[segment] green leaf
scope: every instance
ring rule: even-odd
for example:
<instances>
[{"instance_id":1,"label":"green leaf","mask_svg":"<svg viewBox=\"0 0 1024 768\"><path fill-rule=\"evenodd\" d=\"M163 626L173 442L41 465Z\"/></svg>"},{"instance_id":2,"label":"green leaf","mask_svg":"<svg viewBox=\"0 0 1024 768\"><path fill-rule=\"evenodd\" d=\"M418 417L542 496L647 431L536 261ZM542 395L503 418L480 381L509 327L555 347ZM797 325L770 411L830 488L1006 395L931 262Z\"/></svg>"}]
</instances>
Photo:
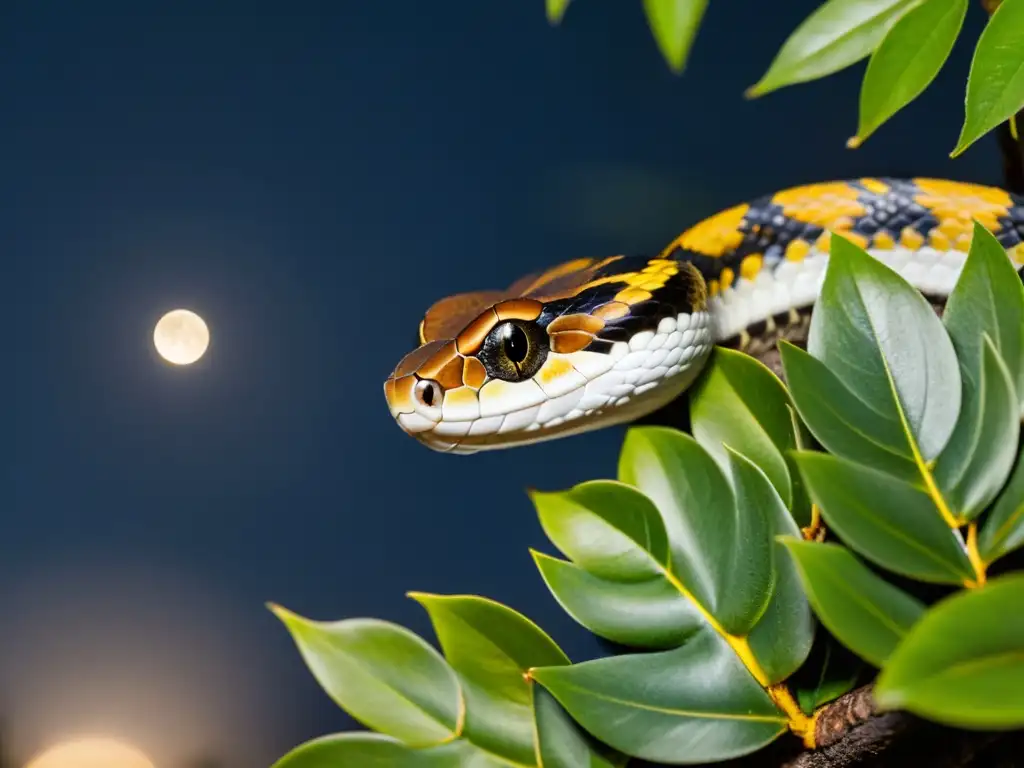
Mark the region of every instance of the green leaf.
<instances>
[{"instance_id":1,"label":"green leaf","mask_svg":"<svg viewBox=\"0 0 1024 768\"><path fill-rule=\"evenodd\" d=\"M332 735L311 740L291 751L274 764L271 768L338 768L342 766L358 766L362 768L508 768L509 763L496 760L461 740L440 746L418 749L412 748L390 737L375 733L353 732Z\"/></svg>"},{"instance_id":2,"label":"green leaf","mask_svg":"<svg viewBox=\"0 0 1024 768\"><path fill-rule=\"evenodd\" d=\"M531 676L548 690L580 725L623 753L653 761L698 762L730 758L752 752L775 739L786 729L786 720L721 637L706 628L681 648L672 651L611 657L564 667L534 669Z\"/></svg>"},{"instance_id":3,"label":"green leaf","mask_svg":"<svg viewBox=\"0 0 1024 768\"><path fill-rule=\"evenodd\" d=\"M658 510L649 498L634 488L614 481L599 480L582 483L567 491L559 493L534 492L530 494L545 533L562 552L583 568L599 578L621 581L649 580L654 576L660 576L669 563L669 546L666 531Z\"/></svg>"},{"instance_id":4,"label":"green leaf","mask_svg":"<svg viewBox=\"0 0 1024 768\"><path fill-rule=\"evenodd\" d=\"M534 699L533 706L537 744L538 765L544 768L610 768L626 763L620 755L613 758L603 753L612 751L599 744L580 729L548 691L536 684L532 688Z\"/></svg>"},{"instance_id":5,"label":"green leaf","mask_svg":"<svg viewBox=\"0 0 1024 768\"><path fill-rule=\"evenodd\" d=\"M559 24L563 18L571 0L546 0L546 12L548 21L553 25Z\"/></svg>"},{"instance_id":6,"label":"green leaf","mask_svg":"<svg viewBox=\"0 0 1024 768\"><path fill-rule=\"evenodd\" d=\"M924 604L879 577L862 564L845 547L790 539L784 541L798 567L805 590L817 616L834 637L855 653L877 667L881 667L899 643L924 612Z\"/></svg>"},{"instance_id":7,"label":"green leaf","mask_svg":"<svg viewBox=\"0 0 1024 768\"><path fill-rule=\"evenodd\" d=\"M1000 577L977 589L961 591L937 603L925 614L891 656L874 689L875 701L884 709L903 709L935 721L958 727L993 729L1024 727L1024 574L1017 573Z\"/></svg>"},{"instance_id":8,"label":"green leaf","mask_svg":"<svg viewBox=\"0 0 1024 768\"><path fill-rule=\"evenodd\" d=\"M747 97L760 96L782 87L823 77L845 68L867 56L875 49L895 22L906 12L917 4L916 0L828 0L803 21L785 42L762 79L747 91Z\"/></svg>"},{"instance_id":9,"label":"green leaf","mask_svg":"<svg viewBox=\"0 0 1024 768\"><path fill-rule=\"evenodd\" d=\"M980 369L983 333L990 337L1008 369L1020 403L1021 414L1024 415L1024 283L1003 247L990 231L975 220L970 249L960 276L949 298L943 314L943 321L951 336L960 359L968 361L975 369Z\"/></svg>"},{"instance_id":10,"label":"green leaf","mask_svg":"<svg viewBox=\"0 0 1024 768\"><path fill-rule=\"evenodd\" d=\"M706 620L669 574L669 544L663 521L653 502L636 488L615 481L591 481L561 493L535 493L530 494L546 534L575 564L537 554L533 555L549 589L568 613L590 630L607 639L643 647L663 647L663 643L677 644L704 625Z\"/></svg>"},{"instance_id":11,"label":"green leaf","mask_svg":"<svg viewBox=\"0 0 1024 768\"><path fill-rule=\"evenodd\" d=\"M301 617L279 606L270 607L288 629L313 675L332 699L362 724L414 746L425 746L450 741L461 732L464 701L456 675L434 648L405 628L391 623L372 619L351 619L334 622L318 622Z\"/></svg>"},{"instance_id":12,"label":"green leaf","mask_svg":"<svg viewBox=\"0 0 1024 768\"><path fill-rule=\"evenodd\" d=\"M830 259L819 300L812 317L806 351L824 363L862 402L904 433L903 456L919 464L934 459L948 442L957 421L961 400L961 381L955 349L942 323L923 295L898 274L846 239L835 235L831 239Z\"/></svg>"},{"instance_id":13,"label":"green leaf","mask_svg":"<svg viewBox=\"0 0 1024 768\"><path fill-rule=\"evenodd\" d=\"M793 487L793 501L789 508L794 521L801 527L809 526L812 521L812 504L808 494L801 474L792 456L792 451L787 451L785 457ZM787 407L795 440L794 450L800 450L813 447L815 442L810 432L802 421L790 396L790 403Z\"/></svg>"},{"instance_id":14,"label":"green leaf","mask_svg":"<svg viewBox=\"0 0 1024 768\"><path fill-rule=\"evenodd\" d=\"M987 515L978 537L979 553L985 563L990 563L1003 556L1024 544L1024 449L1018 453L1017 460L1009 481Z\"/></svg>"},{"instance_id":15,"label":"green leaf","mask_svg":"<svg viewBox=\"0 0 1024 768\"><path fill-rule=\"evenodd\" d=\"M410 591L409 596L424 606L430 616L447 661L463 678L479 682L489 689L526 704L530 703L529 685L522 676L530 667L569 664L570 660L551 638L533 622L510 608L487 598L470 595L438 595Z\"/></svg>"},{"instance_id":16,"label":"green leaf","mask_svg":"<svg viewBox=\"0 0 1024 768\"><path fill-rule=\"evenodd\" d=\"M792 415L790 398L784 386L771 370L754 358L734 350L716 347L696 385L691 390L690 413L693 436L712 456L724 470L728 471L727 445L748 458L766 474L786 505L802 525L810 520L809 504L801 486L794 490L794 479L799 483L799 474L794 478L785 453L798 447L799 436Z\"/></svg>"},{"instance_id":17,"label":"green leaf","mask_svg":"<svg viewBox=\"0 0 1024 768\"><path fill-rule=\"evenodd\" d=\"M663 576L640 582L618 582L601 579L571 563L532 550L533 558L549 590L565 611L584 627L598 636L632 647L658 649L676 647L705 625L705 621L688 599Z\"/></svg>"},{"instance_id":18,"label":"green leaf","mask_svg":"<svg viewBox=\"0 0 1024 768\"><path fill-rule=\"evenodd\" d=\"M836 642L830 637L826 637L824 657L821 661L817 682L814 688L800 687L796 690L796 695L800 708L806 715L811 716L819 707L836 699L852 690L856 684L861 671L859 665L855 668L846 668L832 661L832 643Z\"/></svg>"},{"instance_id":19,"label":"green leaf","mask_svg":"<svg viewBox=\"0 0 1024 768\"><path fill-rule=\"evenodd\" d=\"M785 341L780 341L778 345L783 366L798 413L818 442L833 454L847 458L859 464L875 468L904 479L918 481L920 473L912 458L907 456L906 436L900 424L882 415L867 405L821 362L803 350Z\"/></svg>"},{"instance_id":20,"label":"green leaf","mask_svg":"<svg viewBox=\"0 0 1024 768\"><path fill-rule=\"evenodd\" d=\"M773 550L774 581L770 598L764 612L748 636L748 643L770 683L775 684L787 679L804 663L810 653L814 638L814 624L812 615L795 566L779 541L783 537L801 538L800 531L776 494L772 503L765 502L764 510L769 521Z\"/></svg>"},{"instance_id":21,"label":"green leaf","mask_svg":"<svg viewBox=\"0 0 1024 768\"><path fill-rule=\"evenodd\" d=\"M969 0L926 0L905 13L889 30L870 59L861 88L859 122L856 136L848 142L848 146L858 146L879 127L923 92L936 76L948 58L962 26Z\"/></svg>"},{"instance_id":22,"label":"green leaf","mask_svg":"<svg viewBox=\"0 0 1024 768\"><path fill-rule=\"evenodd\" d=\"M1017 400L1010 374L986 333L982 357L976 368L962 355L963 405L957 427L949 443L937 461L934 472L937 484L951 510L959 520L972 520L999 494L1012 468L1020 431ZM976 327L973 332L963 329L964 334L977 334Z\"/></svg>"},{"instance_id":23,"label":"green leaf","mask_svg":"<svg viewBox=\"0 0 1024 768\"><path fill-rule=\"evenodd\" d=\"M825 521L845 543L871 561L891 571L927 582L958 584L973 579L975 575L958 532L948 527L940 517L930 497L921 489L886 474L831 455L803 451L796 457L812 497L820 507Z\"/></svg>"},{"instance_id":24,"label":"green leaf","mask_svg":"<svg viewBox=\"0 0 1024 768\"><path fill-rule=\"evenodd\" d=\"M705 11L708 0L644 0L644 6L648 22L659 48L672 70L677 73L682 72L689 52Z\"/></svg>"},{"instance_id":25,"label":"green leaf","mask_svg":"<svg viewBox=\"0 0 1024 768\"><path fill-rule=\"evenodd\" d=\"M747 635L762 616L772 593L774 577L773 541L769 513L775 512L789 519L788 512L765 474L747 458L728 448L728 469L735 497L736 520L734 569L724 584L724 590L728 599L719 604L716 617L731 634Z\"/></svg>"},{"instance_id":26,"label":"green leaf","mask_svg":"<svg viewBox=\"0 0 1024 768\"><path fill-rule=\"evenodd\" d=\"M812 617L797 576L787 556L777 557L774 536L784 534L799 536L799 529L765 474L748 459L729 449L725 450L729 481L706 451L690 437L670 428L644 427L628 431L620 459L619 474L623 481L633 483L657 504L669 535L673 569L691 598L732 636L749 634L748 643L758 663L771 684L787 678L805 659L813 639ZM681 631L692 631L693 623L680 623Z\"/></svg>"},{"instance_id":27,"label":"green leaf","mask_svg":"<svg viewBox=\"0 0 1024 768\"><path fill-rule=\"evenodd\" d=\"M978 40L968 78L965 108L965 118L957 144L950 156L956 157L979 138L1024 108L1024 3L1019 0L1004 0L992 15Z\"/></svg>"},{"instance_id":28,"label":"green leaf","mask_svg":"<svg viewBox=\"0 0 1024 768\"><path fill-rule=\"evenodd\" d=\"M450 596L410 593L411 597L424 606L430 616L441 646L450 665L459 675L467 701L464 735L471 742L499 755L527 764L532 764L534 752L533 720L530 687L524 675L531 667L569 664L569 660L549 636L527 618L507 607L486 598L462 595Z\"/></svg>"},{"instance_id":29,"label":"green leaf","mask_svg":"<svg viewBox=\"0 0 1024 768\"><path fill-rule=\"evenodd\" d=\"M620 457L619 472L621 480L637 487L657 505L669 537L673 571L690 595L731 634L745 634L762 609L772 580L771 551L765 516L759 508L739 507L728 481L710 455L691 437L673 429L654 427L638 427L628 431Z\"/></svg>"}]
</instances>

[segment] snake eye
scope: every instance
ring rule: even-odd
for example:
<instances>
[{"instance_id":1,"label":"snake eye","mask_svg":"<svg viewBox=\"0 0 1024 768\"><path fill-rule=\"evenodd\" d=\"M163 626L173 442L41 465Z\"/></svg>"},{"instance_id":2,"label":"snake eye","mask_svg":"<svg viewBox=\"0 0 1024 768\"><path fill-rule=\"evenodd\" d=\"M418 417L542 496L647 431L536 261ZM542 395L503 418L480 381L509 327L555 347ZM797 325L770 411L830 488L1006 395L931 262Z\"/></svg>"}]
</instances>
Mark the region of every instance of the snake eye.
<instances>
[{"instance_id":1,"label":"snake eye","mask_svg":"<svg viewBox=\"0 0 1024 768\"><path fill-rule=\"evenodd\" d=\"M514 364L518 366L524 362L529 352L529 342L525 333L520 327L510 323L504 327L508 329L504 335L503 344L503 350L507 358Z\"/></svg>"},{"instance_id":2,"label":"snake eye","mask_svg":"<svg viewBox=\"0 0 1024 768\"><path fill-rule=\"evenodd\" d=\"M478 358L489 376L507 381L520 381L532 377L543 364L549 351L547 333L534 323L522 321L506 321L495 326L487 336L478 354Z\"/></svg>"},{"instance_id":3,"label":"snake eye","mask_svg":"<svg viewBox=\"0 0 1024 768\"><path fill-rule=\"evenodd\" d=\"M428 408L440 406L443 395L440 386L436 381L424 379L417 381L414 390L414 395L418 403Z\"/></svg>"}]
</instances>

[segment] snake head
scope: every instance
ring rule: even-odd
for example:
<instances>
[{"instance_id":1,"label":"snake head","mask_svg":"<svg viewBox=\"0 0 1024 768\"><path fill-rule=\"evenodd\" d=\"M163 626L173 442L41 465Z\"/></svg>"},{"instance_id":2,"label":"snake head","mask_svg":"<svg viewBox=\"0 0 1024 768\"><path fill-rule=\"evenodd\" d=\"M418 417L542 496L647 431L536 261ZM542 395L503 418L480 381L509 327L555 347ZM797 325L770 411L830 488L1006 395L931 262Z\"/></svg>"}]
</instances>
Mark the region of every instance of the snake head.
<instances>
[{"instance_id":1,"label":"snake head","mask_svg":"<svg viewBox=\"0 0 1024 768\"><path fill-rule=\"evenodd\" d=\"M403 358L383 385L391 415L404 431L437 451L470 453L528 444L627 421L661 407L685 389L699 370L711 347L710 321L703 305L695 306L692 298L705 296L701 276L672 262L632 256L606 277L590 268L567 284L564 278L554 291L549 279L544 292L461 294L438 302L426 315L420 329L421 345ZM548 272L570 275L564 265Z\"/></svg>"},{"instance_id":2,"label":"snake head","mask_svg":"<svg viewBox=\"0 0 1024 768\"><path fill-rule=\"evenodd\" d=\"M453 339L432 339L404 357L385 383L385 395L392 415L404 430L436 450L456 450L462 442L477 443L467 438L486 435L491 428L499 431L509 413L509 407L517 404L523 407L540 406L545 394L531 381L546 364L550 351L549 335L538 321L544 308L540 302L523 299L510 299L491 305L474 317Z\"/></svg>"}]
</instances>

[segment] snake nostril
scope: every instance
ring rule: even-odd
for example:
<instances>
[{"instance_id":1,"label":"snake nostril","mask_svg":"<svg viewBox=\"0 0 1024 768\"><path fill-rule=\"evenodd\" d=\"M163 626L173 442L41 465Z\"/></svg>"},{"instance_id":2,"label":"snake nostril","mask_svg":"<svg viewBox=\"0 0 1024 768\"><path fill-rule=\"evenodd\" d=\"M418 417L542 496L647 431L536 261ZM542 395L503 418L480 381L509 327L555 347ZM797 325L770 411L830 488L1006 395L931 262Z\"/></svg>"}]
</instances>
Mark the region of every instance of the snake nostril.
<instances>
[{"instance_id":1,"label":"snake nostril","mask_svg":"<svg viewBox=\"0 0 1024 768\"><path fill-rule=\"evenodd\" d=\"M420 404L426 407L432 407L439 406L442 398L442 394L440 386L437 382L430 380L421 380L417 382L414 391L415 397Z\"/></svg>"}]
</instances>

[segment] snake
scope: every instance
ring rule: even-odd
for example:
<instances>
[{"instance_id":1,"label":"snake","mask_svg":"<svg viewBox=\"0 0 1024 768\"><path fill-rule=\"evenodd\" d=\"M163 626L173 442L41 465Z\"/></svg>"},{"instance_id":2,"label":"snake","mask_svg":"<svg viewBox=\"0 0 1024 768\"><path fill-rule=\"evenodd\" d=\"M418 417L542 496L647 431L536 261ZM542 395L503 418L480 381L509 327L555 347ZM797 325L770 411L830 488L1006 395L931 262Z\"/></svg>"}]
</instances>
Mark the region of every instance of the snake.
<instances>
[{"instance_id":1,"label":"snake","mask_svg":"<svg viewBox=\"0 0 1024 768\"><path fill-rule=\"evenodd\" d=\"M518 279L506 289L459 293L434 302L420 319L417 347L403 357L385 381L384 393L392 417L402 430L433 450L462 455L527 445L633 421L657 411L684 393L701 373L715 345L750 352L805 331L824 280L831 236L838 235L862 248L932 300L948 298L965 263L976 220L996 237L1019 272L1024 264L1024 198L995 187L942 179L878 177L799 185L724 209L687 229L656 254L577 258Z\"/></svg>"}]
</instances>

